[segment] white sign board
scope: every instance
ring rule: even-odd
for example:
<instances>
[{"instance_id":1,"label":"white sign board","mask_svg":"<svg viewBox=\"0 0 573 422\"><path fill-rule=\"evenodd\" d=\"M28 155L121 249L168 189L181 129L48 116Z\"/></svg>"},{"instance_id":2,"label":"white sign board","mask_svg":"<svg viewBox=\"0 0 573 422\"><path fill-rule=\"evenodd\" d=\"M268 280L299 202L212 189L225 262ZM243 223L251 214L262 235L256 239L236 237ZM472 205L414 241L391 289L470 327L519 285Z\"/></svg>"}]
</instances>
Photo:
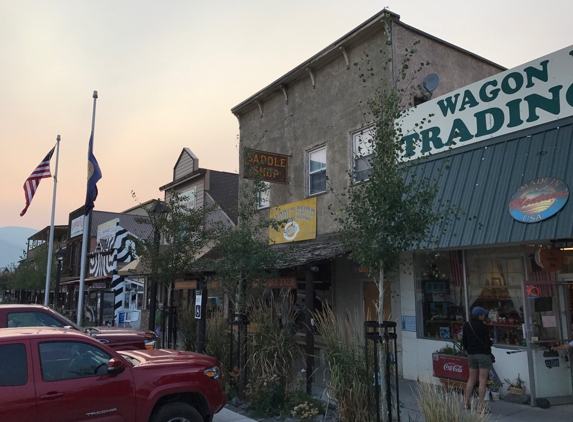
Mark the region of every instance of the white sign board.
<instances>
[{"instance_id":1,"label":"white sign board","mask_svg":"<svg viewBox=\"0 0 573 422\"><path fill-rule=\"evenodd\" d=\"M424 103L408 111L404 117L396 123L401 126L403 144L405 148L403 159L410 160L460 147L571 116L573 115L573 45L515 68L503 72Z\"/></svg>"},{"instance_id":2,"label":"white sign board","mask_svg":"<svg viewBox=\"0 0 573 422\"><path fill-rule=\"evenodd\" d=\"M97 243L105 250L111 249L114 245L112 243L115 237L117 226L119 219L116 218L105 223L98 225L97 234Z\"/></svg>"},{"instance_id":3,"label":"white sign board","mask_svg":"<svg viewBox=\"0 0 573 422\"><path fill-rule=\"evenodd\" d=\"M70 238L72 238L83 234L84 219L84 215L82 215L72 220L71 225L71 229Z\"/></svg>"},{"instance_id":4,"label":"white sign board","mask_svg":"<svg viewBox=\"0 0 573 422\"><path fill-rule=\"evenodd\" d=\"M202 317L202 292L199 288L196 291L195 311L195 319L201 319Z\"/></svg>"}]
</instances>

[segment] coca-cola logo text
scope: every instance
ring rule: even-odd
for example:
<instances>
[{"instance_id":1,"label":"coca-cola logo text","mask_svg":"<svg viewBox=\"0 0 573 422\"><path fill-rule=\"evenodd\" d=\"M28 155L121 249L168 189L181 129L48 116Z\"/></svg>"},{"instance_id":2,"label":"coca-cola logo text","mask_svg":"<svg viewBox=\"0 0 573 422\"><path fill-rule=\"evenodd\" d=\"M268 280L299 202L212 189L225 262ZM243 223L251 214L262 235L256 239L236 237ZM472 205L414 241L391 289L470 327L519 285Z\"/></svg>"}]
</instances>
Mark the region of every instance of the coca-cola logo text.
<instances>
[{"instance_id":1,"label":"coca-cola logo text","mask_svg":"<svg viewBox=\"0 0 573 422\"><path fill-rule=\"evenodd\" d=\"M462 373L462 365L458 364L454 364L452 363L448 362L444 364L443 369L447 371Z\"/></svg>"}]
</instances>

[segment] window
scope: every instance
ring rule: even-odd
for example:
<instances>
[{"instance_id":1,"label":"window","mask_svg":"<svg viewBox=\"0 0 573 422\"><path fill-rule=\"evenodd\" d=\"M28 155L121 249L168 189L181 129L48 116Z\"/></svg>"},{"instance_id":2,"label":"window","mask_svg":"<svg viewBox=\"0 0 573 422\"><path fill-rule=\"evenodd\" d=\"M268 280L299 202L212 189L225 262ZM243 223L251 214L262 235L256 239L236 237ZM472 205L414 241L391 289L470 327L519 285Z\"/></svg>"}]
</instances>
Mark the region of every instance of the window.
<instances>
[{"instance_id":1,"label":"window","mask_svg":"<svg viewBox=\"0 0 573 422\"><path fill-rule=\"evenodd\" d=\"M421 319L418 333L425 338L453 339L458 338L465 320L464 295L464 288L463 265L461 251L453 251L448 254L441 253L417 254L416 259L416 276L418 283L418 292L421 299L420 306Z\"/></svg>"},{"instance_id":2,"label":"window","mask_svg":"<svg viewBox=\"0 0 573 422\"><path fill-rule=\"evenodd\" d=\"M0 387L17 386L21 386L26 384L28 379L27 366L26 349L24 344L9 344L0 346Z\"/></svg>"},{"instance_id":3,"label":"window","mask_svg":"<svg viewBox=\"0 0 573 422\"><path fill-rule=\"evenodd\" d=\"M374 127L370 127L354 134L352 137L353 149L353 162L354 182L358 182L368 180L371 175L371 167L370 160L373 154L373 143Z\"/></svg>"},{"instance_id":4,"label":"window","mask_svg":"<svg viewBox=\"0 0 573 422\"><path fill-rule=\"evenodd\" d=\"M60 327L64 327L64 324L47 314L40 312L12 312L7 315L7 321L8 327L20 327L39 326Z\"/></svg>"},{"instance_id":5,"label":"window","mask_svg":"<svg viewBox=\"0 0 573 422\"><path fill-rule=\"evenodd\" d=\"M493 343L515 346L524 346L522 326L524 319L523 309L524 303L521 285L525 277L524 257L522 253L499 249L478 250L442 252L438 254L432 253L416 255L416 274L419 303L418 335L426 338L459 339L468 311L465 306L467 288L467 303L470 310L479 305L490 312L487 321ZM534 304L550 314L552 306L549 288L541 291L541 300Z\"/></svg>"},{"instance_id":6,"label":"window","mask_svg":"<svg viewBox=\"0 0 573 422\"><path fill-rule=\"evenodd\" d=\"M312 195L324 192L326 191L326 146L309 152L309 194Z\"/></svg>"},{"instance_id":7,"label":"window","mask_svg":"<svg viewBox=\"0 0 573 422\"><path fill-rule=\"evenodd\" d=\"M190 209L194 209L196 205L196 188L195 186L191 188L184 191L180 192L182 202L182 206L183 205Z\"/></svg>"},{"instance_id":8,"label":"window","mask_svg":"<svg viewBox=\"0 0 573 422\"><path fill-rule=\"evenodd\" d=\"M513 254L500 251L496 253L490 250L475 250L467 252L468 286L469 308L480 306L489 311L488 324L493 342L516 346L525 346L522 327L524 320L524 301L522 291L522 287L525 276L524 257L522 253ZM551 298L549 292L543 292L543 296Z\"/></svg>"},{"instance_id":9,"label":"window","mask_svg":"<svg viewBox=\"0 0 573 422\"><path fill-rule=\"evenodd\" d=\"M39 349L42 372L42 377L44 381L58 381L88 377L99 376L107 374L107 363L112 357L102 350L94 346L85 343L77 342L47 342L39 344Z\"/></svg>"},{"instance_id":10,"label":"window","mask_svg":"<svg viewBox=\"0 0 573 422\"><path fill-rule=\"evenodd\" d=\"M270 182L261 182L265 185L261 191L257 192L257 209L269 208L270 204Z\"/></svg>"}]
</instances>

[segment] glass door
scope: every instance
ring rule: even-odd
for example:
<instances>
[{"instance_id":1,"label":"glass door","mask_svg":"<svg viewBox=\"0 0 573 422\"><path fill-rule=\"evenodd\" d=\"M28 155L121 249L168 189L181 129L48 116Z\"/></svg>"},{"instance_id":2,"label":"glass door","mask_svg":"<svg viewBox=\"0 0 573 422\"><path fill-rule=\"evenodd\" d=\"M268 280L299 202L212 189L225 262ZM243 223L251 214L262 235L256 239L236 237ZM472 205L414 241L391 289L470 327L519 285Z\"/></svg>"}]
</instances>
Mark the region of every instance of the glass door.
<instances>
[{"instance_id":1,"label":"glass door","mask_svg":"<svg viewBox=\"0 0 573 422\"><path fill-rule=\"evenodd\" d=\"M573 402L572 373L569 351L554 352L549 350L550 346L571 341L570 329L571 325L570 289L571 285L561 279L556 282L545 280L527 281L524 286L525 305L527 312L526 327L528 342L528 351L530 371L530 383L532 402L535 406L535 401L539 398L547 398L552 405L568 403Z\"/></svg>"}]
</instances>

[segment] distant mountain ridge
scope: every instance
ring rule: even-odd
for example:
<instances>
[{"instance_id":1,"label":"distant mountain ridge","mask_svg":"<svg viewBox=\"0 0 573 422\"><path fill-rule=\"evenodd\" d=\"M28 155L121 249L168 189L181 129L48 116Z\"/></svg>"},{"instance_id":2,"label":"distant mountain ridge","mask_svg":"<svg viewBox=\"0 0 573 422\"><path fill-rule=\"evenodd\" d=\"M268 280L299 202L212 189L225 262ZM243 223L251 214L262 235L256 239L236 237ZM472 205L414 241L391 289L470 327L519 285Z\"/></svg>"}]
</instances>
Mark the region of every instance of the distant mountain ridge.
<instances>
[{"instance_id":1,"label":"distant mountain ridge","mask_svg":"<svg viewBox=\"0 0 573 422\"><path fill-rule=\"evenodd\" d=\"M5 267L11 264L17 264L27 247L27 239L40 230L25 227L9 226L7 227L0 227L0 267Z\"/></svg>"}]
</instances>

